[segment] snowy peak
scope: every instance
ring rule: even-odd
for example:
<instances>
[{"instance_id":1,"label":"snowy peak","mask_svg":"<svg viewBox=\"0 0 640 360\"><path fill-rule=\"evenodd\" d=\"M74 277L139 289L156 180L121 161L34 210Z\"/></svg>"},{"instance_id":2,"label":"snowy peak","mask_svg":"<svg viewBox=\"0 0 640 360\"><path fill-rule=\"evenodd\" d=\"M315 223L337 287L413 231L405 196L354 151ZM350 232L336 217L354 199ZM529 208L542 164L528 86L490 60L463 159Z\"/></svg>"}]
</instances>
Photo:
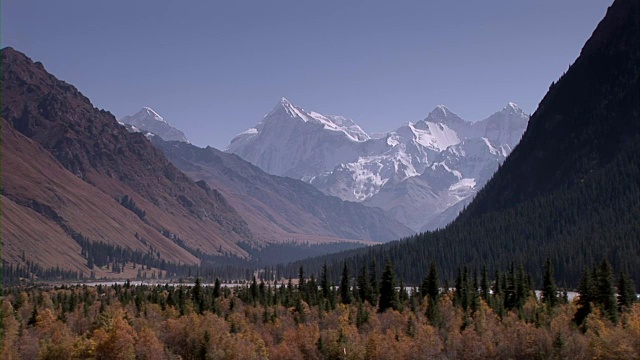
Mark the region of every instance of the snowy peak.
<instances>
[{"instance_id":1,"label":"snowy peak","mask_svg":"<svg viewBox=\"0 0 640 360\"><path fill-rule=\"evenodd\" d=\"M148 132L159 136L166 141L174 141L189 142L183 132L174 127L154 110L149 107L144 107L133 115L126 116L119 120L119 122L131 125L133 129L138 129L139 131Z\"/></svg>"},{"instance_id":2,"label":"snowy peak","mask_svg":"<svg viewBox=\"0 0 640 360\"><path fill-rule=\"evenodd\" d=\"M513 149L520 139L528 124L529 116L514 103L510 102L504 108L485 119L473 125L477 127L482 127L484 130L483 137L488 138L492 144L499 145L508 145L510 149Z\"/></svg>"},{"instance_id":3,"label":"snowy peak","mask_svg":"<svg viewBox=\"0 0 640 360\"><path fill-rule=\"evenodd\" d=\"M435 109L432 112L435 116L436 114L442 117L446 117L450 112L448 108L444 105L440 104L441 105L437 105Z\"/></svg>"},{"instance_id":4,"label":"snowy peak","mask_svg":"<svg viewBox=\"0 0 640 360\"><path fill-rule=\"evenodd\" d=\"M442 105L438 105L428 114L427 118L422 121L438 123L437 122L447 123L451 124L452 123L465 123L466 121L461 118L456 114L450 111L446 106Z\"/></svg>"},{"instance_id":5,"label":"snowy peak","mask_svg":"<svg viewBox=\"0 0 640 360\"><path fill-rule=\"evenodd\" d=\"M278 103L276 104L271 112L265 116L265 119L275 115L283 115L288 116L294 118L298 118L303 121L307 123L308 119L305 113L304 109L294 106L290 101L283 97L282 97Z\"/></svg>"},{"instance_id":6,"label":"snowy peak","mask_svg":"<svg viewBox=\"0 0 640 360\"><path fill-rule=\"evenodd\" d=\"M143 107L138 113L133 116L138 117L142 118L142 117L161 122L168 124L168 122L161 116L159 114L149 107Z\"/></svg>"},{"instance_id":7,"label":"snowy peak","mask_svg":"<svg viewBox=\"0 0 640 360\"><path fill-rule=\"evenodd\" d=\"M506 108L510 108L514 110L515 111L522 111L517 104L513 103L514 102L509 102Z\"/></svg>"},{"instance_id":8,"label":"snowy peak","mask_svg":"<svg viewBox=\"0 0 640 360\"><path fill-rule=\"evenodd\" d=\"M300 107L293 104L283 96L270 113L265 116L261 123L237 136L236 138L259 134L265 126L283 126L283 121L286 122L292 119L306 123L317 124L322 125L321 130L326 130L343 133L351 141L361 142L370 139L369 135L358 125L352 119L339 115L326 115L312 111L307 111ZM234 148L230 145L229 149Z\"/></svg>"},{"instance_id":9,"label":"snowy peak","mask_svg":"<svg viewBox=\"0 0 640 360\"><path fill-rule=\"evenodd\" d=\"M503 113L514 114L522 116L527 116L521 108L516 104L512 102L510 102L499 112Z\"/></svg>"}]
</instances>

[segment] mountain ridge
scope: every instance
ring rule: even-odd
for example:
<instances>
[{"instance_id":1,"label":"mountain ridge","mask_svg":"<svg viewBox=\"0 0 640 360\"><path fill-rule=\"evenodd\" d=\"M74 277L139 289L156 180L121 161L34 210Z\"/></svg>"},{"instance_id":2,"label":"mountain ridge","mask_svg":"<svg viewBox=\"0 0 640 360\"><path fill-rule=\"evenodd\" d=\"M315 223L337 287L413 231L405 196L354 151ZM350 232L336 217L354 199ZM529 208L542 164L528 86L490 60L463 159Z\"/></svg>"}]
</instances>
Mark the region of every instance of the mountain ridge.
<instances>
[{"instance_id":1,"label":"mountain ridge","mask_svg":"<svg viewBox=\"0 0 640 360\"><path fill-rule=\"evenodd\" d=\"M148 245L158 249L163 259L195 264L201 261L191 253L197 250L214 255L230 254L246 258L249 254L237 244L255 241L246 223L219 192L213 189L207 192L172 165L142 134L129 133L109 112L95 108L87 98L75 88L47 72L41 63L35 63L25 55L11 48L1 50L2 60L2 105L3 133L15 130L19 141L3 143L3 158L10 159L17 150L23 148L38 154L50 154L64 170L56 171L53 177L66 177L72 173L82 184L68 189L63 183L51 183L44 188L49 195L45 198L38 197L41 190L3 172L3 196L11 199L14 204L46 212L58 220L63 213L68 235L76 240L124 246L139 243L142 235ZM114 214L112 220L105 219L97 228L90 217L77 212L80 195L66 194L76 188L86 189L82 195L103 199L95 208L98 214ZM14 227L15 233L4 233L3 242L20 245L17 239L24 237L25 228ZM25 174L34 174L38 169L27 170L27 162L15 162L14 167L24 167ZM120 203L127 199L128 210Z\"/></svg>"},{"instance_id":2,"label":"mountain ridge","mask_svg":"<svg viewBox=\"0 0 640 360\"><path fill-rule=\"evenodd\" d=\"M379 262L392 261L399 275L408 283L419 283L430 262L435 262L446 280L455 278L458 265L477 270L486 265L489 272L520 264L528 271L538 271L547 258L551 260L559 281L576 286L584 268L606 258L616 270L628 272L634 279L640 279L640 163L640 51L640 2L633 0L615 0L583 48L579 57L549 90L532 116L522 140L487 184L453 223L438 231L424 233L407 240L370 248L366 251L352 251L293 264L285 271L292 274L301 264L309 272L319 271L323 263L331 264L332 274L337 277L345 262L350 268L374 260Z\"/></svg>"},{"instance_id":3,"label":"mountain ridge","mask_svg":"<svg viewBox=\"0 0 640 360\"><path fill-rule=\"evenodd\" d=\"M223 192L236 208L243 209L244 217L250 217L249 224L254 233L263 233L267 224L270 233L286 237L318 236L329 237L334 240L343 239L378 241L388 241L408 236L413 232L409 229L387 217L381 210L367 207L360 204L348 202L324 194L310 185L299 180L269 174L234 154L223 152L211 147L201 148L189 144L164 141L156 136L150 139L176 166L196 180L204 180L211 186Z\"/></svg>"}]
</instances>

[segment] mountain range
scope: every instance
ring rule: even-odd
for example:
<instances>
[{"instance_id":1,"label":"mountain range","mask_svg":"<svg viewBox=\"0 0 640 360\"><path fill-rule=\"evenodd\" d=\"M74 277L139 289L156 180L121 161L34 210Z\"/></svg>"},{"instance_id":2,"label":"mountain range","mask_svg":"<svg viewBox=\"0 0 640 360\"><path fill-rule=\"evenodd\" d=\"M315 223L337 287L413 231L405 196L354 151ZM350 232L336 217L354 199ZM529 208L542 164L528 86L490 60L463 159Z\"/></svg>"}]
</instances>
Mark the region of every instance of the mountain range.
<instances>
[{"instance_id":1,"label":"mountain range","mask_svg":"<svg viewBox=\"0 0 640 360\"><path fill-rule=\"evenodd\" d=\"M635 280L640 278L640 144L640 1L616 0L584 46L578 58L557 82L553 82L530 120L522 139L497 171L456 220L441 230L420 234L404 241L395 242L361 251L354 251L293 264L287 270L292 275L301 265L309 272L319 271L324 264L329 264L334 277L338 279L345 263L351 268L357 268L375 259L378 263L392 261L400 277L411 283L420 283L429 264L434 261L444 279L454 279L461 266L478 273L486 265L488 273L521 265L541 280L540 268L549 258L562 282L576 285L584 269L606 258L618 271L627 271Z\"/></svg>"},{"instance_id":2,"label":"mountain range","mask_svg":"<svg viewBox=\"0 0 640 360\"><path fill-rule=\"evenodd\" d=\"M2 229L3 261L11 265L29 264L30 271L43 275L46 268L65 269L88 275L91 270L98 276L107 275L110 264L119 270L126 262L143 259L148 266L160 267L208 263L224 262L228 258L250 260L266 244L287 242L297 244L386 241L409 235L411 231L387 216L381 211L327 196L302 182L284 179L283 185L275 184L279 181L232 155L194 147L155 112L148 108L125 120L137 125L121 126L111 113L95 108L79 90L47 72L42 64L11 48L1 50L2 109ZM168 160L166 156L151 143L149 130L178 135L187 152L203 151L201 158L184 158L194 163L220 157L219 169L208 162L206 171L217 176L212 186L201 179L193 180ZM255 203L242 197L242 192L251 190L264 196ZM309 201L314 207L304 208L299 204Z\"/></svg>"},{"instance_id":3,"label":"mountain range","mask_svg":"<svg viewBox=\"0 0 640 360\"><path fill-rule=\"evenodd\" d=\"M152 136L151 141L175 165L194 180L204 180L211 187L219 190L243 216L253 233L270 242L316 242L337 241L341 239L360 239L381 242L393 240L410 235L412 231L386 215L382 210L347 201L343 201L336 197L326 195L304 182L290 178L271 175L233 154L226 153L211 147L202 148L183 142L166 142L158 136Z\"/></svg>"},{"instance_id":4,"label":"mountain range","mask_svg":"<svg viewBox=\"0 0 640 360\"><path fill-rule=\"evenodd\" d=\"M352 120L342 116L326 115L300 108L283 98L256 126L235 137L226 149L272 174L291 177L308 182L326 194L384 209L399 221L416 231L427 230L443 226L455 218L457 212L448 209L460 208L469 202L478 189L482 187L519 141L527 126L528 116L515 104L511 103L486 119L474 122L464 120L442 105L435 108L424 120L404 125L392 132L370 136Z\"/></svg>"}]
</instances>

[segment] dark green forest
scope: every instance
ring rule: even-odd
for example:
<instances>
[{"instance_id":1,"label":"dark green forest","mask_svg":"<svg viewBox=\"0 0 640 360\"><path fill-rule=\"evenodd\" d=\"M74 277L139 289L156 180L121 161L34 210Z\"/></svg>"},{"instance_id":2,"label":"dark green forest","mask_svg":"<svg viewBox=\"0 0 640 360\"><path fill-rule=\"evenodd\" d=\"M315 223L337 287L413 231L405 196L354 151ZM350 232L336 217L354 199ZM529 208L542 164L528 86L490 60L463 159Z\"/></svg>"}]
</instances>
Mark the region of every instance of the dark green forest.
<instances>
[{"instance_id":1,"label":"dark green forest","mask_svg":"<svg viewBox=\"0 0 640 360\"><path fill-rule=\"evenodd\" d=\"M456 220L444 229L373 248L353 251L288 265L279 269L285 274L292 274L300 265L317 272L326 261L333 277L338 277L343 259L354 269L375 259L379 264L389 260L396 264L399 275L412 284L420 282L420 273L432 260L441 268L444 276L450 279L454 277L456 264L465 264L475 270L486 264L490 271L507 266L509 261L520 263L529 271L549 257L556 265L559 281L575 287L584 268L596 260L609 259L616 270L627 271L636 279L640 278L640 6L637 1L616 1L583 48L580 57L557 82L553 84L535 112L521 141L494 176Z\"/></svg>"}]
</instances>

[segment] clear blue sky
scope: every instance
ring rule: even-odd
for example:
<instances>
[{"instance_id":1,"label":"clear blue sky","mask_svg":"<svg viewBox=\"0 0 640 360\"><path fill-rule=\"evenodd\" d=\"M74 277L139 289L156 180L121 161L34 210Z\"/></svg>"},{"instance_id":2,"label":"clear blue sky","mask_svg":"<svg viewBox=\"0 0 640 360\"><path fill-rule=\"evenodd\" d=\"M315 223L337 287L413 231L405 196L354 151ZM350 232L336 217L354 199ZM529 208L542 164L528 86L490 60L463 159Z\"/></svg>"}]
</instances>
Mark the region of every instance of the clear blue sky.
<instances>
[{"instance_id":1,"label":"clear blue sky","mask_svg":"<svg viewBox=\"0 0 640 360\"><path fill-rule=\"evenodd\" d=\"M385 131L425 117L432 108L442 103L464 118L479 121L513 101L532 114L551 82L557 79L577 57L582 46L605 13L612 0L440 1L133 1L2 0L1 47L10 46L43 63L50 72L79 88L96 106L110 111L119 118L136 112L143 106L150 106L183 131L194 144L224 148L233 136L256 124L283 96L305 109L351 117L369 132Z\"/></svg>"}]
</instances>

